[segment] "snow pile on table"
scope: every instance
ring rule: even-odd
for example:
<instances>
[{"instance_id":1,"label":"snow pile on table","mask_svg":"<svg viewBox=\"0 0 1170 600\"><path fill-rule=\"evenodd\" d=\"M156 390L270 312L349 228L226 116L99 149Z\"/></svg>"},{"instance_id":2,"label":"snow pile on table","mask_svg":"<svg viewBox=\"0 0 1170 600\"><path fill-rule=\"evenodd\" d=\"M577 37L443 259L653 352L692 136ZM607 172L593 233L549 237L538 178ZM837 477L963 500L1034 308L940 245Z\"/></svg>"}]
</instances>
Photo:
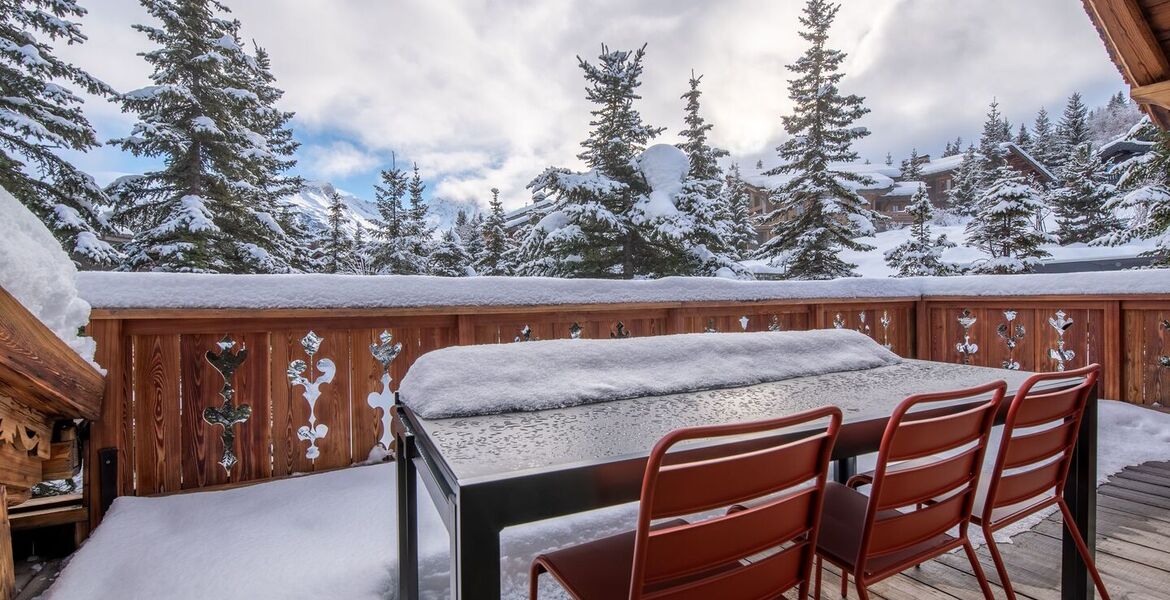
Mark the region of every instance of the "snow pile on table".
<instances>
[{"instance_id":1,"label":"snow pile on table","mask_svg":"<svg viewBox=\"0 0 1170 600\"><path fill-rule=\"evenodd\" d=\"M874 368L900 363L900 357L858 331L844 330L671 335L624 339L573 339L449 347L424 354L413 364L403 380L399 391L402 401L427 419L558 408L615 400L748 385L799 377Z\"/></svg>"},{"instance_id":2,"label":"snow pile on table","mask_svg":"<svg viewBox=\"0 0 1170 600\"><path fill-rule=\"evenodd\" d=\"M487 277L373 276L313 274L282 275L237 275L217 274L82 272L77 276L81 297L97 308L229 308L252 309L283 308L405 308L429 306L518 306L671 302L897 298L915 299L923 295L1018 295L1170 293L1170 269L1066 274L997 275L892 279L888 278L849 278L827 281L747 281L699 277L672 277L649 280L566 279L534 277Z\"/></svg>"},{"instance_id":3,"label":"snow pile on table","mask_svg":"<svg viewBox=\"0 0 1170 600\"><path fill-rule=\"evenodd\" d=\"M119 498L100 526L67 566L45 600L149 599L166 598L177 600L276 598L290 599L341 598L356 600L394 598L397 548L393 509L396 499L393 464L383 464L279 481L234 490L152 498ZM533 555L633 528L637 504L626 505L505 529L501 537L503 598L527 599L527 570ZM1170 415L1114 401L1100 401L1099 481L1131 465L1170 458ZM422 598L447 599L448 536L425 491L419 485L420 572ZM541 598L564 598L547 575L541 589Z\"/></svg>"},{"instance_id":4,"label":"snow pile on table","mask_svg":"<svg viewBox=\"0 0 1170 600\"><path fill-rule=\"evenodd\" d=\"M0 187L0 213L3 223L0 228L0 285L66 343L91 363L96 346L92 339L79 336L77 331L88 323L90 305L79 296L76 283L77 273L75 265L62 248L60 243L38 218L8 192Z\"/></svg>"}]
</instances>

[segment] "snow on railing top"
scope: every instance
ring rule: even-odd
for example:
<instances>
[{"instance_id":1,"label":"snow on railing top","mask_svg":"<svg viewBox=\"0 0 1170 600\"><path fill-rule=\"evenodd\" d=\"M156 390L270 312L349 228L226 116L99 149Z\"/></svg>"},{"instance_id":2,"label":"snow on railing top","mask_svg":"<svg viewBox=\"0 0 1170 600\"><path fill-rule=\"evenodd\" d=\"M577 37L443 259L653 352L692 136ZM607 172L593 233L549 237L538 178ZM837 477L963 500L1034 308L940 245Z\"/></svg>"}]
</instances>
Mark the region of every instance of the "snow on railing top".
<instances>
[{"instance_id":1,"label":"snow on railing top","mask_svg":"<svg viewBox=\"0 0 1170 600\"><path fill-rule=\"evenodd\" d=\"M536 305L887 298L917 298L925 296L1001 296L1170 294L1170 269L1110 272L896 279L874 278L851 278L828 281L742 281L716 278L676 277L651 280L613 280L500 277L451 278L420 276L371 276L310 274L294 275L232 275L153 273L84 272L77 274L81 296L95 308L184 309L229 308L240 309L315 308L405 308L439 306L532 306Z\"/></svg>"}]
</instances>

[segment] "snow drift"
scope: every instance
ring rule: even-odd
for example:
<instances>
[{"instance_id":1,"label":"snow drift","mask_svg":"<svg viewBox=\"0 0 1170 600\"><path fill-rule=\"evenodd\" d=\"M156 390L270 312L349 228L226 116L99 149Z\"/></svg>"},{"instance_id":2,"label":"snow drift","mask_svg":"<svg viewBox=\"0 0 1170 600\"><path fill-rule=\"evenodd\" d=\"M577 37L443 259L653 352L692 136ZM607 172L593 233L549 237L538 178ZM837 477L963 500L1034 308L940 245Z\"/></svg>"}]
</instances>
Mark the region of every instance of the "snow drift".
<instances>
[{"instance_id":1,"label":"snow drift","mask_svg":"<svg viewBox=\"0 0 1170 600\"><path fill-rule=\"evenodd\" d=\"M96 345L92 339L78 335L78 330L88 324L90 305L79 296L76 283L77 269L58 241L39 219L7 191L0 187L0 218L2 222L0 240L0 285L60 338L92 364Z\"/></svg>"},{"instance_id":2,"label":"snow drift","mask_svg":"<svg viewBox=\"0 0 1170 600\"><path fill-rule=\"evenodd\" d=\"M427 419L558 408L606 401L748 385L791 378L880 367L901 363L901 358L868 337L853 330L822 330L802 332L775 332L672 335L613 340L569 339L521 343L450 347L426 353L414 363L403 380L399 392L403 402Z\"/></svg>"}]
</instances>

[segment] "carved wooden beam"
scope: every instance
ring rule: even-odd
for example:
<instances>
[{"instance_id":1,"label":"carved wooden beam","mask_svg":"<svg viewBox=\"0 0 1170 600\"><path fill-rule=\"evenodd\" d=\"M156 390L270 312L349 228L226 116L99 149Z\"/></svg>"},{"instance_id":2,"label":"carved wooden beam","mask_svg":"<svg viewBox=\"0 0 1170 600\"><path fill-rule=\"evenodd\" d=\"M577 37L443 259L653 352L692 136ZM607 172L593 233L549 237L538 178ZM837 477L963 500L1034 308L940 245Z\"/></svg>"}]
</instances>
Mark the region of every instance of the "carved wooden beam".
<instances>
[{"instance_id":1,"label":"carved wooden beam","mask_svg":"<svg viewBox=\"0 0 1170 600\"><path fill-rule=\"evenodd\" d=\"M1163 108L1170 109L1170 80L1160 82L1133 88L1131 91L1131 97L1138 103L1158 106Z\"/></svg>"},{"instance_id":2,"label":"carved wooden beam","mask_svg":"<svg viewBox=\"0 0 1170 600\"><path fill-rule=\"evenodd\" d=\"M0 288L0 352L0 393L18 399L20 403L43 414L72 418L96 419L100 417L100 404L104 389L103 377L95 368L84 360L6 291Z\"/></svg>"}]
</instances>

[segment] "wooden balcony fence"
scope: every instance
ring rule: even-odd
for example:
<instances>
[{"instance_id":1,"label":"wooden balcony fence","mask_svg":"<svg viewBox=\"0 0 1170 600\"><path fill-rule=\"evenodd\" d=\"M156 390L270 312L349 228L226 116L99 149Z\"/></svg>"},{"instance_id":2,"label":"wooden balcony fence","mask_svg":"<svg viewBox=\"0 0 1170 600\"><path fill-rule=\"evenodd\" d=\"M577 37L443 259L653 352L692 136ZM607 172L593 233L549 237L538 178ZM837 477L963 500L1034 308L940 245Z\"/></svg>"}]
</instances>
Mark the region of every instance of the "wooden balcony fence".
<instances>
[{"instance_id":1,"label":"wooden balcony fence","mask_svg":"<svg viewBox=\"0 0 1170 600\"><path fill-rule=\"evenodd\" d=\"M1170 391L1170 294L1117 297L1063 295L992 297L939 296L735 302L677 302L541 306L435 307L396 309L94 309L89 332L98 342L97 361L109 370L102 419L92 425L87 464L104 466L88 478L91 496L91 522L95 525L112 496L168 493L342 467L365 460L382 437L387 396L382 394L382 366L370 352L384 330L403 346L388 368L394 390L413 361L425 352L457 344L510 343L519 338L540 339L639 336L680 333L786 330L843 327L860 330L905 357L1047 372L1100 361L1105 367L1102 396L1140 404L1169 403ZM224 453L221 427L204 420L204 409L221 407L223 379L206 357L226 336L248 352L234 376L234 406L249 405L252 416L235 426L234 451L239 461L228 469L220 464ZM304 386L289 382L289 362L299 359L308 362L307 378L320 391L311 410ZM310 330L322 339L311 357L302 342ZM305 436L318 423L329 427L323 436ZM320 450L313 459L310 445Z\"/></svg>"}]
</instances>

